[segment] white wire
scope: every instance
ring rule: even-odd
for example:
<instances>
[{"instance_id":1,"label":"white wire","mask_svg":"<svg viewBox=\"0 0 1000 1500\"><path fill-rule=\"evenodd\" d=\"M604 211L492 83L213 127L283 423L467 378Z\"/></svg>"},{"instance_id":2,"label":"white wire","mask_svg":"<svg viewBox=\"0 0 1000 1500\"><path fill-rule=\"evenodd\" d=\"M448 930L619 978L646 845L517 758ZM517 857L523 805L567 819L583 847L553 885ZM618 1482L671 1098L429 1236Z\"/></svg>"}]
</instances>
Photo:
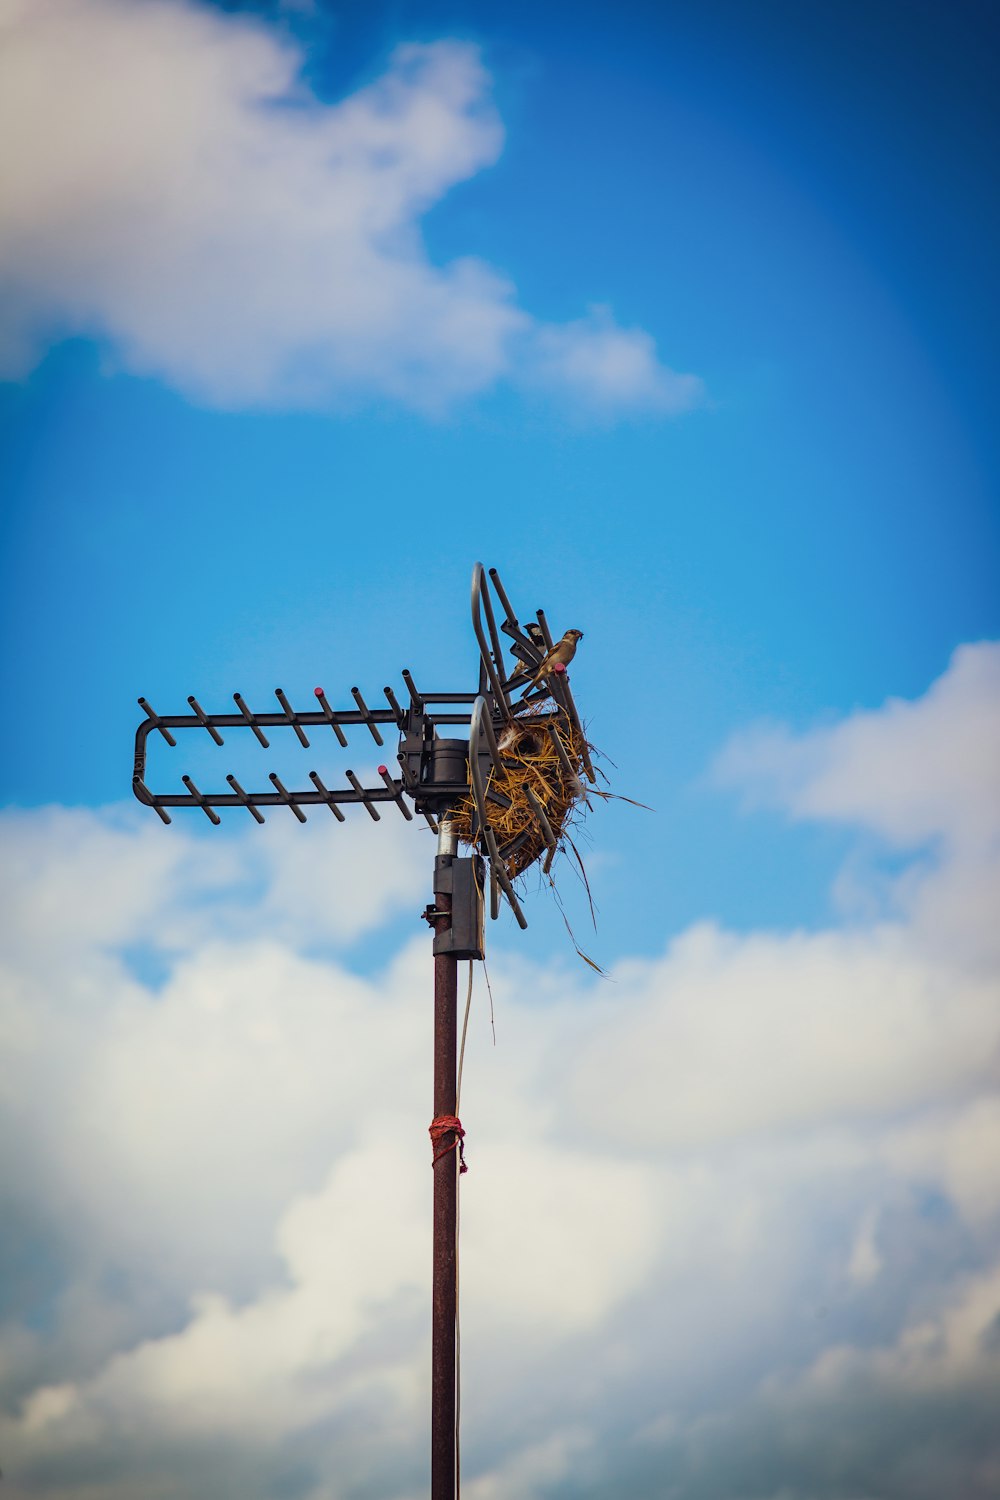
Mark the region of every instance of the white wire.
<instances>
[{"instance_id":1,"label":"white wire","mask_svg":"<svg viewBox=\"0 0 1000 1500\"><path fill-rule=\"evenodd\" d=\"M473 986L473 961L469 959L469 978L459 1053L456 1086L456 1115L460 1115L461 1091L467 1033L470 1015Z\"/></svg>"}]
</instances>

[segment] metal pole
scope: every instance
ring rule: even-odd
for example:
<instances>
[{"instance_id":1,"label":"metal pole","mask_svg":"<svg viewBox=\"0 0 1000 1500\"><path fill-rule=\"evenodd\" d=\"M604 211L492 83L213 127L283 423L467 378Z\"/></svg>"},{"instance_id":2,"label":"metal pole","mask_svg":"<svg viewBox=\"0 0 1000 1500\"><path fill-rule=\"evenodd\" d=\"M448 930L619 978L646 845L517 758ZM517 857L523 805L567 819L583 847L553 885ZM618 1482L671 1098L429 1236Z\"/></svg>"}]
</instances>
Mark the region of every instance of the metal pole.
<instances>
[{"instance_id":1,"label":"metal pole","mask_svg":"<svg viewBox=\"0 0 1000 1500\"><path fill-rule=\"evenodd\" d=\"M458 1149L443 1151L434 1167L433 1196L433 1271L431 1461L431 1500L456 1500L456 1373ZM457 1032L457 959L451 955L434 955L434 1117L456 1114ZM435 891L435 932L445 932L450 928L451 893ZM439 827L438 855L456 854L457 843L452 824L443 818ZM447 1146L454 1136L445 1136L441 1144Z\"/></svg>"}]
</instances>

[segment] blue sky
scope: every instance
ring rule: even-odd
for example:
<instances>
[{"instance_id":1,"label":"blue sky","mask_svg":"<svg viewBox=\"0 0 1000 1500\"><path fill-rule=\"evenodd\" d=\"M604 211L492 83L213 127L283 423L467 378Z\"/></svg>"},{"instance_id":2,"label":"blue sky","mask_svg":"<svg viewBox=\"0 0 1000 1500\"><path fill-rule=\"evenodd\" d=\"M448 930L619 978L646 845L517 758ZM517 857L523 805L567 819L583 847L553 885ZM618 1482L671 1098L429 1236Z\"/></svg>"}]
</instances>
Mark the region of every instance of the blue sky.
<instances>
[{"instance_id":1,"label":"blue sky","mask_svg":"<svg viewBox=\"0 0 1000 1500\"><path fill-rule=\"evenodd\" d=\"M829 852L808 838L753 831L695 785L711 754L733 728L760 714L809 724L822 714L916 691L943 668L955 643L995 632L996 520L989 392L995 315L985 246L996 241L987 188L997 133L974 40L986 10L877 9L870 18L821 7L643 7L549 11L351 6L303 15L264 9L272 24L304 34L310 82L329 100L375 78L399 39L473 38L482 48L505 136L496 162L441 195L415 224L435 265L472 254L510 278L532 317L564 324L606 306L621 326L647 329L664 363L704 381L702 406L668 421L647 410L594 411L494 382L427 415L378 391L302 412L284 392L246 409L225 396L210 409L163 381L124 373L115 340L45 340L39 365L3 391L8 481L5 604L16 649L7 660L4 779L13 802L103 802L122 794L136 693L164 703L313 687L315 678L374 688L413 660L411 620L421 619L427 672L468 672L465 592L473 558L500 566L522 604L589 627L580 685L596 739L621 767L621 787L658 807L656 823L613 817L613 842L636 838L645 859L663 846L686 851L666 873L666 930L708 909L731 921L823 918ZM638 896L624 855L620 910L603 898L611 947L634 941L626 919ZM724 870L764 856L768 876L752 890ZM77 733L37 735L59 699ZM620 717L622 704L653 702L634 738Z\"/></svg>"},{"instance_id":2,"label":"blue sky","mask_svg":"<svg viewBox=\"0 0 1000 1500\"><path fill-rule=\"evenodd\" d=\"M861 1433L851 1382L911 1421L893 1361L928 1318L957 1349L998 1265L996 1206L980 1180L1000 1107L980 1064L994 1043L985 997L997 973L983 893L995 889L997 576L996 15L988 4L742 5L195 4L174 0L8 0L0 65L7 232L0 238L0 410L4 449L2 781L18 896L10 1013L47 1016L60 1064L26 1046L36 1083L11 1111L50 1196L75 1170L35 1110L86 1062L133 1121L136 1159L106 1158L99 1100L66 1106L88 1145L81 1175L130 1187L148 1153L168 1182L125 1251L113 1201L96 1192L80 1237L13 1175L27 1246L47 1245L59 1271L29 1294L31 1337L14 1320L9 1432L30 1494L64 1495L58 1463L45 1478L30 1433L59 1422L72 1473L76 1408L118 1410L117 1356L183 1387L211 1321L202 1294L266 1322L280 1277L317 1297L304 1223L336 1236L359 1162L407 1180L391 1140L365 1137L290 1100L267 1190L238 1189L241 1246L212 1231L190 1256L170 1239L192 1206L172 1174L170 1141L187 1140L165 1099L147 1107L128 1075L148 1055L166 1079L198 1041L224 949L293 1075L303 1034L338 1040L309 998L286 1037L279 976L329 997L360 1055L377 1043L357 996L401 1020L430 848L416 829L326 828L150 827L127 797L139 693L163 712L272 697L377 695L407 665L418 681L459 688L475 673L467 590L474 559L498 567L517 607L584 630L573 688L619 790L656 808L599 807L589 820L586 856L601 916L595 936L569 876L561 883L579 941L614 972L604 989L580 973L549 895L529 891L527 935L503 919L490 934L517 1061L482 1053L477 1087L501 1205L520 1145L492 1096L525 1109L537 1058L567 1058L563 1125L542 1132L570 1194L566 1234L594 1240L591 1268L529 1348L591 1410L566 1353L625 1326L603 1451L634 1465L636 1495L919 1498L875 1441L868 1465L828 1486L764 1412L785 1380L789 1424L823 1428L824 1368L847 1371L834 1406ZM473 1496L614 1493L573 1424L519 1437L514 1360L472 1290L472 1322L501 1372L484 1383L506 1436L471 1437ZM693 1269L662 1251L650 1194L713 1235L733 1215L745 1227L671 1334L707 1351L693 1400L642 1336L652 1277L683 1296ZM587 1220L585 1185L606 1170L589 1037L614 1056L649 1131L649 1181L626 1180L619 1208L635 1227L619 1264ZM367 1494L330 1397L306 1480L270 1475L270 1494ZM239 1011L220 1001L238 1059L193 1113L189 1149L259 1086ZM826 1306L825 1213L846 1268L829 1325L795 1329L794 1297ZM393 1315L372 1332L403 1366L411 1354L403 1260ZM993 1373L958 1356L934 1390L978 1401ZM127 1496L163 1436L150 1416L150 1446L103 1474L104 1493ZM943 1435L954 1493L969 1494L984 1450ZM719 1468L701 1479L685 1434L719 1422ZM944 994L966 996L968 1056L952 1058ZM134 1289L158 1231L171 1241L153 1290ZM749 1228L769 1211L786 1227L787 1262ZM164 776L229 770L205 748L197 762L156 761ZM753 1484L746 1479L748 1431L775 1435ZM219 1358L219 1433L241 1431ZM54 929L65 972L20 939ZM76 1027L102 985L110 998L87 1042ZM202 1494L218 1460L199 1448L187 1482ZM372 1494L420 1492L406 1465ZM539 1039L520 1009L525 993L545 999ZM473 1245L503 1234L484 1202ZM903 1034L910 1048L898 1081L887 1037ZM732 1062L735 1035L757 1072L754 1084ZM322 912L322 882L355 916ZM220 1145L215 1186L240 1176ZM828 1207L805 1185L831 1172ZM732 1300L732 1340L711 1312ZM779 1034L802 1067L781 1073ZM619 1046L608 1006L632 1018ZM398 1431L421 1430L402 1395ZM551 1274L569 1251L553 1230ZM644 1409L643 1435L621 1413Z\"/></svg>"}]
</instances>

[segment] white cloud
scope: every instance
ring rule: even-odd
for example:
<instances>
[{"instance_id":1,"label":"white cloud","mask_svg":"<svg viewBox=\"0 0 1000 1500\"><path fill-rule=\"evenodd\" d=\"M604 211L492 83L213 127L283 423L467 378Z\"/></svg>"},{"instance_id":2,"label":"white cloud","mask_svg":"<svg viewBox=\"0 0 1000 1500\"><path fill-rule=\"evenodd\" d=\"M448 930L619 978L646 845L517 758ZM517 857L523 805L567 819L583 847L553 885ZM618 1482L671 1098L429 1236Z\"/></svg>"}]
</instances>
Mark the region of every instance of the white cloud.
<instances>
[{"instance_id":1,"label":"white cloud","mask_svg":"<svg viewBox=\"0 0 1000 1500\"><path fill-rule=\"evenodd\" d=\"M847 1268L847 1274L850 1279L860 1285L865 1286L869 1284L877 1277L883 1266L883 1261L877 1246L877 1215L869 1209L859 1226Z\"/></svg>"},{"instance_id":2,"label":"white cloud","mask_svg":"<svg viewBox=\"0 0 1000 1500\"><path fill-rule=\"evenodd\" d=\"M45 963L62 961L66 950L110 948L145 942L168 952L208 940L255 938L263 934L296 945L343 943L364 934L419 894L433 838L423 825L385 819L376 843L356 820L339 827L313 818L304 827L272 817L263 828L200 834L177 822L166 832L135 806L101 815L88 810L52 807L29 813L5 813L7 861L0 871L0 886L15 951Z\"/></svg>"},{"instance_id":3,"label":"white cloud","mask_svg":"<svg viewBox=\"0 0 1000 1500\"><path fill-rule=\"evenodd\" d=\"M744 788L753 800L785 807L796 817L829 819L864 825L905 849L938 837L963 844L970 851L992 847L1000 834L1000 643L983 642L958 647L946 673L915 703L893 698L876 711L860 711L836 724L796 736L784 727L760 727L736 737L720 755L715 769L721 780Z\"/></svg>"},{"instance_id":4,"label":"white cloud","mask_svg":"<svg viewBox=\"0 0 1000 1500\"><path fill-rule=\"evenodd\" d=\"M1000 1265L992 1264L973 1274L960 1276L939 1295L933 1311L904 1317L894 1338L873 1344L841 1343L826 1349L809 1367L765 1381L740 1412L709 1413L686 1438L699 1460L685 1474L685 1494L699 1500L721 1495L752 1496L754 1500L818 1500L818 1496L878 1496L887 1500L936 1500L943 1494L959 1494L972 1500L991 1500L1000 1478L1000 1453L995 1434L1000 1365L997 1355L1000 1300ZM683 1461L685 1442L673 1430L667 1438L668 1461Z\"/></svg>"},{"instance_id":5,"label":"white cloud","mask_svg":"<svg viewBox=\"0 0 1000 1500\"><path fill-rule=\"evenodd\" d=\"M964 1219L973 1224L989 1224L1000 1212L1000 1175L995 1168L1000 1156L1000 1096L995 1092L996 1058L991 1059L994 1090L968 1100L957 1109L924 1113L887 1134L882 1149L891 1170L905 1174L912 1181L942 1187L950 1200L957 1204Z\"/></svg>"},{"instance_id":6,"label":"white cloud","mask_svg":"<svg viewBox=\"0 0 1000 1500\"><path fill-rule=\"evenodd\" d=\"M643 1149L690 1149L759 1132L786 1131L893 1116L914 1104L947 1099L991 1078L1000 1041L1000 1014L994 982L966 975L958 985L956 962L935 964L917 953L909 931L877 928L861 932L735 937L704 926L686 934L660 963L629 975L630 1004L614 1026L603 1016L586 1043L572 1045L576 1068L567 1084L576 1122L624 1146L635 1138ZM628 1112L609 1107L607 1101L626 1097ZM940 1018L948 1011L951 1021L943 1032Z\"/></svg>"},{"instance_id":7,"label":"white cloud","mask_svg":"<svg viewBox=\"0 0 1000 1500\"><path fill-rule=\"evenodd\" d=\"M1000 1377L1000 1195L996 1192L1000 1035L995 962L958 924L934 925L924 890L971 863L997 901L998 854L970 833L968 748L944 732L945 704L956 727L988 724L991 681L978 646L916 702L849 718L821 733L825 816L852 816L898 838L945 834L934 862L922 855L892 917L826 931L733 935L703 924L680 936L658 960L620 964L613 987L497 954L490 963L501 1026L496 1051L482 1009L474 1015L463 1102L471 1173L462 1181L465 1485L477 1500L682 1493L691 1500L878 1494L886 1500L988 1499L997 1470L995 1400ZM0 1074L14 1302L0 1375L8 1395L0 1435L10 1492L58 1499L297 1494L311 1500L418 1496L425 1488L429 1215L427 939L417 937L371 978L312 950L323 920L318 904L299 921L289 862L352 894L340 940L383 918L405 889L416 906L426 850L415 828L386 824L393 860L421 845L406 882L383 904L325 858L346 827L298 844L261 840L251 883L241 878L260 829L227 841L121 817L55 810L4 817L19 867L3 917L17 924L6 969L6 1021L16 1062ZM878 779L889 742L914 772L894 811L865 789L865 753ZM153 994L130 972L123 955L166 934L167 980ZM776 787L818 809L806 775ZM920 1465L905 1460L919 1432Z\"/></svg>"},{"instance_id":8,"label":"white cloud","mask_svg":"<svg viewBox=\"0 0 1000 1500\"><path fill-rule=\"evenodd\" d=\"M185 0L4 0L0 4L0 166L5 187L0 252L0 371L15 377L30 369L50 340L76 332L103 339L124 369L163 378L198 400L222 406L343 403L388 396L432 411L504 379L539 383L590 409L676 411L698 403L701 383L661 366L648 334L602 322L547 327L518 307L510 280L473 257L434 266L421 242L420 217L451 188L497 160L504 138L477 50L456 41L399 47L381 77L333 106L320 103L300 80L300 51L258 21Z\"/></svg>"},{"instance_id":9,"label":"white cloud","mask_svg":"<svg viewBox=\"0 0 1000 1500\"><path fill-rule=\"evenodd\" d=\"M697 376L678 374L660 365L652 337L641 328L624 329L616 325L609 309L599 306L591 310L588 317L562 326L550 325L538 328L534 340L534 356L529 376L543 387L571 393L585 410L602 412L610 416L639 409L673 415L701 404L705 389Z\"/></svg>"}]
</instances>

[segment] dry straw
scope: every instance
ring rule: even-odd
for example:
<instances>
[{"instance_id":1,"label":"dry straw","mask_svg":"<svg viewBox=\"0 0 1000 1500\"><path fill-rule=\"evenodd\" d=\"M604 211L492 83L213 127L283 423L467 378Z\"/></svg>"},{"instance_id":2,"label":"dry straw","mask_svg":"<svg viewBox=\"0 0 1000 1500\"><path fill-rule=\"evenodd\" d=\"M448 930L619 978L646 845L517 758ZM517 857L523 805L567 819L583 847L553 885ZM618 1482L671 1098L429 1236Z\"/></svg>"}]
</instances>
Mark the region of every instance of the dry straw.
<instances>
[{"instance_id":1,"label":"dry straw","mask_svg":"<svg viewBox=\"0 0 1000 1500\"><path fill-rule=\"evenodd\" d=\"M487 790L490 823L511 878L518 877L545 855L543 870L547 875L556 849L547 840L543 819L558 846L578 804L586 801L583 783L585 740L562 716L545 712L522 715L509 722L497 736L502 764L492 770ZM471 792L452 813L458 839L467 844L474 843L475 805Z\"/></svg>"}]
</instances>

